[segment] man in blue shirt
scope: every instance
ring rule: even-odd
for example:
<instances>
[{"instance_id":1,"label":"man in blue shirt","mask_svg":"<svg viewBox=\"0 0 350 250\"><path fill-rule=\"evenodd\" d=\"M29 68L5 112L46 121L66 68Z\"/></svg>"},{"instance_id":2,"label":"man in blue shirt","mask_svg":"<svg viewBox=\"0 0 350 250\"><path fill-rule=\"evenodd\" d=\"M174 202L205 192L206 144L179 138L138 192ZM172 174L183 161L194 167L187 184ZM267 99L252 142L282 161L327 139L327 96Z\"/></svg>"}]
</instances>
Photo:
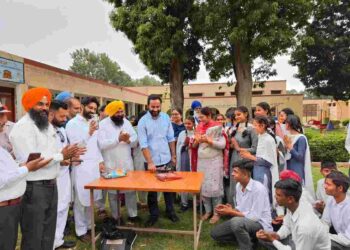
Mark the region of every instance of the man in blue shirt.
<instances>
[{"instance_id":1,"label":"man in blue shirt","mask_svg":"<svg viewBox=\"0 0 350 250\"><path fill-rule=\"evenodd\" d=\"M161 106L162 100L159 95L150 95L147 102L149 111L142 117L138 124L138 129L139 143L145 159L145 166L146 170L154 171L158 168L171 164L175 166L176 162L175 140L174 133L170 119L167 114L161 112ZM157 192L148 192L148 205L150 213L150 217L145 226L152 226L157 222L159 215L159 211L157 197ZM176 222L179 220L175 213L173 205L173 197L171 193L164 193L164 197L166 205L166 212L168 217L171 221Z\"/></svg>"}]
</instances>

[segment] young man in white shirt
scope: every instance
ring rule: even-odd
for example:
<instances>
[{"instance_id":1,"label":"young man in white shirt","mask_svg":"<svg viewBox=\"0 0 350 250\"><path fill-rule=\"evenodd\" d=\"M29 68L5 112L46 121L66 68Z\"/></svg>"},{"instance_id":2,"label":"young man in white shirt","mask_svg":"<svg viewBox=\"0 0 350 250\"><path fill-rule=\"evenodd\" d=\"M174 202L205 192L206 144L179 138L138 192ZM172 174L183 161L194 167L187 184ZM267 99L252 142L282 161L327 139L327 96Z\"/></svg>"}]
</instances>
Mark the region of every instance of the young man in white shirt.
<instances>
[{"instance_id":1,"label":"young man in white shirt","mask_svg":"<svg viewBox=\"0 0 350 250\"><path fill-rule=\"evenodd\" d=\"M326 203L329 197L326 193L324 185L325 181L325 177L332 171L335 170L337 170L337 166L335 162L333 161L322 161L321 163L321 167L320 171L322 175L324 178L320 179L317 183L316 194L316 202L315 207L319 213L320 212L322 214Z\"/></svg>"},{"instance_id":2,"label":"young man in white shirt","mask_svg":"<svg viewBox=\"0 0 350 250\"><path fill-rule=\"evenodd\" d=\"M248 250L253 249L253 240L256 240L256 232L262 229L272 231L271 220L271 211L269 197L266 189L263 184L250 178L253 167L253 162L247 162L233 168L233 177L237 183L236 188L236 207L234 208L229 204L224 205L222 204L218 205L215 209L218 214L222 216L233 216L231 219L214 227L211 232L211 237L215 240L221 242L237 242L240 250Z\"/></svg>"},{"instance_id":3,"label":"young man in white shirt","mask_svg":"<svg viewBox=\"0 0 350 250\"><path fill-rule=\"evenodd\" d=\"M22 104L27 113L14 126L10 134L10 138L16 159L20 163L26 163L31 153L40 153L42 157L54 159L48 165L34 172L30 172L27 177L27 185L25 194L22 201L22 210L21 227L22 235L21 250L34 249L38 250L45 249L53 249L57 214L57 192L56 179L59 173L61 160L70 159L78 153L78 147L74 145L60 149L57 147L56 134L53 127L49 122L48 117L48 110L51 100L51 94L47 88L33 88L26 91L22 98Z\"/></svg>"},{"instance_id":4,"label":"young man in white shirt","mask_svg":"<svg viewBox=\"0 0 350 250\"><path fill-rule=\"evenodd\" d=\"M350 181L346 175L339 171L333 171L326 176L324 185L327 195L329 195L329 199L328 199L323 213L322 220L329 228L333 227L334 231L329 234L331 239L332 250L350 250L350 198L346 194L349 187Z\"/></svg>"},{"instance_id":5,"label":"young man in white shirt","mask_svg":"<svg viewBox=\"0 0 350 250\"><path fill-rule=\"evenodd\" d=\"M74 189L74 211L75 229L78 239L86 243L91 242L91 237L89 231L93 225L91 222L91 213L90 195L89 190L84 188L85 185L99 178L100 178L100 170L104 169L103 159L100 150L98 146L97 137L98 121L92 118L97 112L99 104L98 100L94 97L84 97L81 102L83 106L83 110L82 114L78 114L66 124L66 130L67 136L71 144L77 143L81 147L86 147L86 153L81 158L82 162L80 163L73 164L72 173L72 178ZM101 191L94 190L94 201L101 199Z\"/></svg>"},{"instance_id":6,"label":"young man in white shirt","mask_svg":"<svg viewBox=\"0 0 350 250\"><path fill-rule=\"evenodd\" d=\"M131 149L137 145L137 134L129 121L125 117L125 106L123 102L119 100L115 100L107 105L104 112L108 116L100 122L98 132L98 142L104 161L107 173L117 169L122 169L126 171L130 171L134 170L134 166L133 162ZM139 221L139 217L137 215L137 206L136 191L125 191L125 199L126 207L129 216L128 219L129 224L133 224L134 222ZM114 219L118 219L118 214L117 199L118 199L116 191L107 191L112 215Z\"/></svg>"},{"instance_id":7,"label":"young man in white shirt","mask_svg":"<svg viewBox=\"0 0 350 250\"><path fill-rule=\"evenodd\" d=\"M260 243L269 249L288 250L296 249L297 250L329 250L331 246L331 242L325 227L314 212L312 206L306 202L299 202L302 194L302 184L292 179L279 180L275 185L275 197L278 204L280 206L286 207L288 211L283 220L283 224L277 233L261 230L257 232L256 236L260 241Z\"/></svg>"},{"instance_id":8,"label":"young man in white shirt","mask_svg":"<svg viewBox=\"0 0 350 250\"><path fill-rule=\"evenodd\" d=\"M50 159L39 158L29 162L22 166L19 166L8 152L4 149L0 147L0 219L0 249L5 250L12 250L16 248L18 229L21 213L21 198L26 189L26 177L29 173L37 170L47 165L52 160Z\"/></svg>"}]
</instances>

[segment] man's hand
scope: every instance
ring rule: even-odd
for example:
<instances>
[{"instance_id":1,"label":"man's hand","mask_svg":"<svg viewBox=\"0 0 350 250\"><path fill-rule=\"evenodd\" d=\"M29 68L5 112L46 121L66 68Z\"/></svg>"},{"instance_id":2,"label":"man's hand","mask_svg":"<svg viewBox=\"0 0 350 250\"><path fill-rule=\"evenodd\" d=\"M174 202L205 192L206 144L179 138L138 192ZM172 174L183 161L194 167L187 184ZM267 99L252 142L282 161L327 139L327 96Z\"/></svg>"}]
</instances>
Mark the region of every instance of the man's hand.
<instances>
[{"instance_id":1,"label":"man's hand","mask_svg":"<svg viewBox=\"0 0 350 250\"><path fill-rule=\"evenodd\" d=\"M97 130L98 126L97 122L93 120L89 123L89 134L91 137L96 130Z\"/></svg>"},{"instance_id":2,"label":"man's hand","mask_svg":"<svg viewBox=\"0 0 350 250\"><path fill-rule=\"evenodd\" d=\"M234 214L234 210L230 204L226 204L226 205L221 204L217 206L216 205L215 212L218 214L224 216L233 216Z\"/></svg>"},{"instance_id":3,"label":"man's hand","mask_svg":"<svg viewBox=\"0 0 350 250\"><path fill-rule=\"evenodd\" d=\"M60 166L69 166L70 165L70 161L68 160L64 160L60 162Z\"/></svg>"},{"instance_id":4,"label":"man's hand","mask_svg":"<svg viewBox=\"0 0 350 250\"><path fill-rule=\"evenodd\" d=\"M41 157L40 158L27 162L25 165L27 168L29 172L35 171L45 166L50 162L52 161L52 158L48 159L43 159L45 158Z\"/></svg>"},{"instance_id":5,"label":"man's hand","mask_svg":"<svg viewBox=\"0 0 350 250\"><path fill-rule=\"evenodd\" d=\"M122 141L128 143L130 142L130 136L129 134L125 132L121 132L119 135L118 141L119 140L121 143Z\"/></svg>"},{"instance_id":6,"label":"man's hand","mask_svg":"<svg viewBox=\"0 0 350 250\"><path fill-rule=\"evenodd\" d=\"M72 144L74 145L68 145L63 148L61 152L63 155L64 160L70 159L73 158L78 158L86 152L86 148L81 148L76 144Z\"/></svg>"},{"instance_id":7,"label":"man's hand","mask_svg":"<svg viewBox=\"0 0 350 250\"><path fill-rule=\"evenodd\" d=\"M270 242L273 242L275 240L279 240L279 238L278 234L274 233L275 232L270 233L263 230L259 230L256 234L256 236L258 239Z\"/></svg>"},{"instance_id":8,"label":"man's hand","mask_svg":"<svg viewBox=\"0 0 350 250\"><path fill-rule=\"evenodd\" d=\"M325 206L325 203L321 200L319 201L317 201L314 206L317 211L322 214L324 210Z\"/></svg>"},{"instance_id":9,"label":"man's hand","mask_svg":"<svg viewBox=\"0 0 350 250\"><path fill-rule=\"evenodd\" d=\"M152 172L155 172L156 171L156 167L154 163L148 163L148 170Z\"/></svg>"},{"instance_id":10,"label":"man's hand","mask_svg":"<svg viewBox=\"0 0 350 250\"><path fill-rule=\"evenodd\" d=\"M277 216L273 221L272 219L272 224L277 225L281 225L283 222L284 216L283 215L279 215L281 216Z\"/></svg>"}]
</instances>

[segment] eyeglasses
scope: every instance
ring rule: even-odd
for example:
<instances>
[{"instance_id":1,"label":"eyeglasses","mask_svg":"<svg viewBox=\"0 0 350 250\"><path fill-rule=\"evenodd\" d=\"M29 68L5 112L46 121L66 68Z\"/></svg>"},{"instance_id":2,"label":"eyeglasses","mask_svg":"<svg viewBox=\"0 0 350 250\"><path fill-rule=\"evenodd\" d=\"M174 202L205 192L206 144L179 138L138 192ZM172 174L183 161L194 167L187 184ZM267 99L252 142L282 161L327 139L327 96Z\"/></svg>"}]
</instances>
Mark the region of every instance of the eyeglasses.
<instances>
[{"instance_id":1,"label":"eyeglasses","mask_svg":"<svg viewBox=\"0 0 350 250\"><path fill-rule=\"evenodd\" d=\"M65 138L61 131L59 130L58 130L55 132L59 135L61 143L64 143L65 142Z\"/></svg>"}]
</instances>

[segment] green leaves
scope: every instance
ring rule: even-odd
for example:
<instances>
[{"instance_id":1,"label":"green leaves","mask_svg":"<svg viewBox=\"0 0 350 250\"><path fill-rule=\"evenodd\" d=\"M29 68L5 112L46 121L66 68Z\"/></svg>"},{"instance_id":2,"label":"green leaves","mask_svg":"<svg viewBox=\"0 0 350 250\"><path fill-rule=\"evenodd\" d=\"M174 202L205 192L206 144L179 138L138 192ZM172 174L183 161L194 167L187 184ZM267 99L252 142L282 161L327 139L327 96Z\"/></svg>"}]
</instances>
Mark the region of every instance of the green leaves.
<instances>
[{"instance_id":1,"label":"green leaves","mask_svg":"<svg viewBox=\"0 0 350 250\"><path fill-rule=\"evenodd\" d=\"M297 77L301 79L307 90L311 91L319 95L330 95L337 100L346 100L350 99L350 83L349 85L350 74L350 2L345 0L318 0L314 8L313 17L310 21L310 23L300 37L301 42L296 46L292 54L291 63L299 68Z\"/></svg>"},{"instance_id":2,"label":"green leaves","mask_svg":"<svg viewBox=\"0 0 350 250\"><path fill-rule=\"evenodd\" d=\"M70 70L74 72L82 75L88 77L105 81L109 83L123 86L146 85L158 85L161 83L153 77L146 76L143 78L134 81L127 73L122 70L118 64L110 59L107 54L103 53L97 54L99 53L92 52L85 48L83 49L79 49L70 54L73 60L73 64L70 66Z\"/></svg>"},{"instance_id":3,"label":"green leaves","mask_svg":"<svg viewBox=\"0 0 350 250\"><path fill-rule=\"evenodd\" d=\"M119 31L122 31L134 43L134 50L140 57L142 61L152 73L161 77L163 81L168 82L170 73L170 63L175 58L180 61L183 66L184 80L194 79L199 69L200 55L202 49L198 41L198 36L194 31L192 22L195 8L194 7L194 1L179 0L175 1L144 1L138 0L122 2L114 1L116 7L110 17L112 25Z\"/></svg>"}]
</instances>

